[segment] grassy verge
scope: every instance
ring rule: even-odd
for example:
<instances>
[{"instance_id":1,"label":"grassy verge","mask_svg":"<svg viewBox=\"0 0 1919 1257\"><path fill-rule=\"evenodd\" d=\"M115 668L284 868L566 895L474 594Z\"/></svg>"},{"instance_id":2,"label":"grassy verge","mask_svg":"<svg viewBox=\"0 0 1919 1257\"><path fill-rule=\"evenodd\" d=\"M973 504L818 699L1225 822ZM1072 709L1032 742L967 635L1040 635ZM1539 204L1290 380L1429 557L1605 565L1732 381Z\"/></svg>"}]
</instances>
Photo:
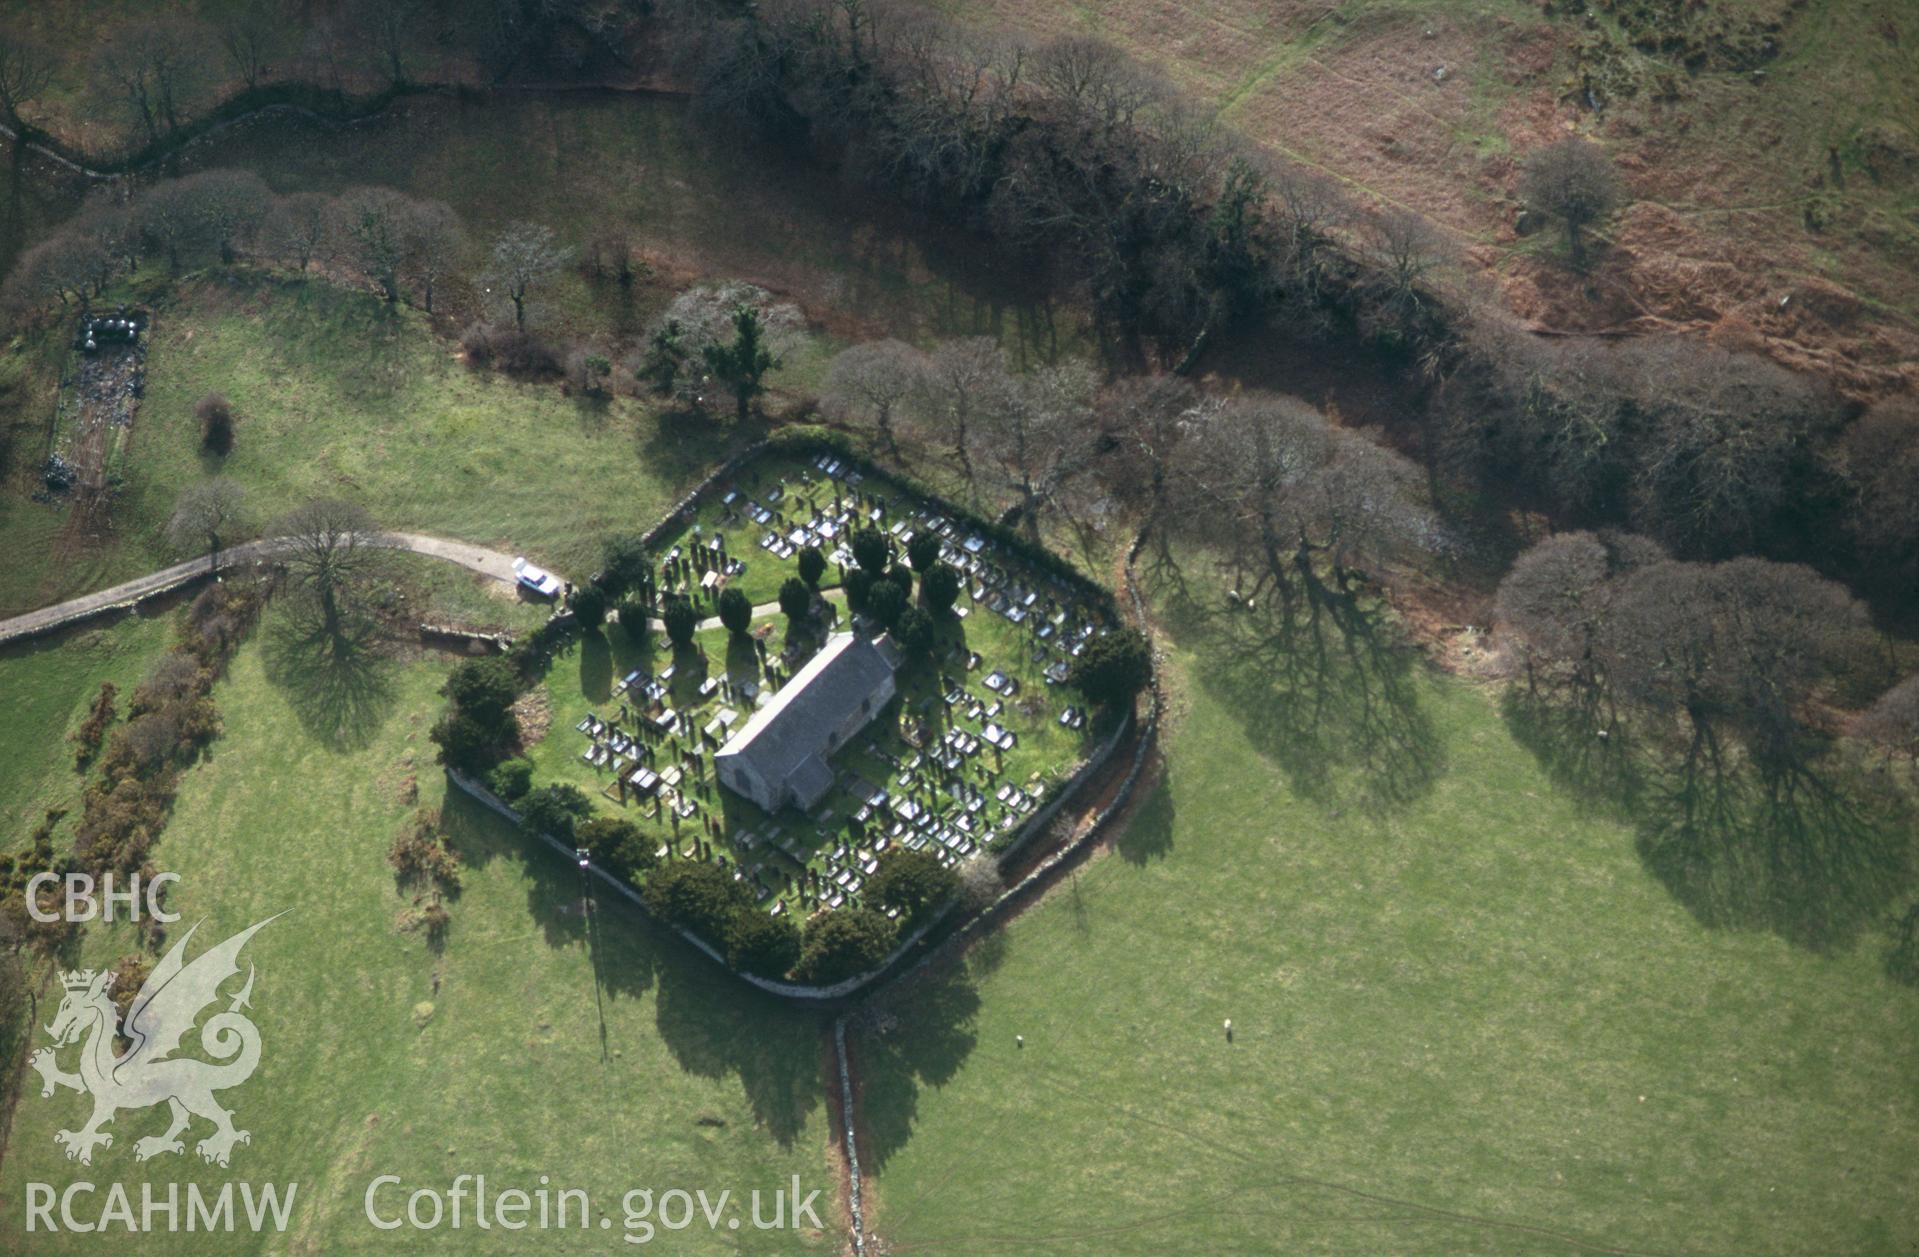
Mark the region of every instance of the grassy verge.
<instances>
[{"instance_id":1,"label":"grassy verge","mask_svg":"<svg viewBox=\"0 0 1919 1257\"><path fill-rule=\"evenodd\" d=\"M171 902L187 924L206 918L193 949L284 910L247 948L259 974L253 998L265 1049L257 1075L224 1097L252 1137L223 1172L188 1155L136 1164L133 1139L162 1129L164 1111L123 1112L91 1170L64 1159L52 1132L83 1117L77 1096L42 1101L34 1088L20 1103L0 1180L0 1195L19 1202L25 1181L299 1182L290 1235L272 1243L250 1236L149 1236L142 1251L202 1253L444 1250L446 1233L374 1232L361 1214L366 1183L382 1172L440 1190L460 1171L532 1188L540 1175L587 1190L615 1228L594 1238L553 1234L563 1244L618 1244L621 1194L631 1187L769 1189L794 1175L831 1197L817 1021L758 997L611 901L586 918L576 875L456 796L446 802L445 833L464 861L464 884L441 948L395 928L406 901L396 891L385 853L418 788L426 805L442 801L423 733L437 707L442 664L393 665L383 681L388 701L378 725L357 749L335 751L309 738L256 646L247 647L215 695L227 730L210 759L187 777L158 859L183 877ZM686 1251L825 1251L830 1236L723 1229L715 1236L697 1228L671 1238ZM103 966L134 945L125 931L93 928L81 962ZM519 1251L526 1236L468 1229L457 1236L461 1251ZM98 1239L65 1235L30 1240L33 1252L91 1252Z\"/></svg>"}]
</instances>

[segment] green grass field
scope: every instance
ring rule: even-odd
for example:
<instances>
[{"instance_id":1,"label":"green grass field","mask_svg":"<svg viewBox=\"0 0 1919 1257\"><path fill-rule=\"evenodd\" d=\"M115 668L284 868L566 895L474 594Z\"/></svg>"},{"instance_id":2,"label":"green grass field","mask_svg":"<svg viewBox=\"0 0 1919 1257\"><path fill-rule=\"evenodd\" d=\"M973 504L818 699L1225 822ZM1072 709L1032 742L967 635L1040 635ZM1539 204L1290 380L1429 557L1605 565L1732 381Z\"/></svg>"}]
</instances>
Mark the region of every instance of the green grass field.
<instances>
[{"instance_id":1,"label":"green grass field","mask_svg":"<svg viewBox=\"0 0 1919 1257\"><path fill-rule=\"evenodd\" d=\"M552 385L529 385L465 368L421 316L327 284L219 274L160 295L148 364L148 383L127 462L128 486L115 505L116 532L111 545L88 547L83 562L59 565L51 539L64 513L16 498L9 507L6 536L19 536L25 560L0 578L0 609L24 610L173 561L162 540L164 525L182 488L208 475L223 474L243 484L259 522L315 496L340 496L365 504L381 525L444 535L530 554L561 572L584 575L597 564L600 539L612 532L644 530L728 445L754 436L731 425L666 422L636 401L569 399ZM222 461L202 456L192 407L209 391L226 394L236 409L237 447Z\"/></svg>"},{"instance_id":2,"label":"green grass field","mask_svg":"<svg viewBox=\"0 0 1919 1257\"><path fill-rule=\"evenodd\" d=\"M90 1170L64 1160L52 1132L85 1119L78 1096L42 1101L35 1086L20 1102L0 1178L9 1251L86 1253L99 1248L98 1237L19 1235L23 1183L109 1182L299 1182L295 1219L284 1238L159 1236L140 1241L141 1252L518 1251L511 1232L375 1232L362 1215L362 1193L375 1174L400 1174L408 1186L444 1187L456 1172L486 1173L490 1182L582 1186L615 1224L611 1233L549 1232L542 1250L602 1253L618 1246L621 1195L630 1187L768 1190L798 1174L807 1189L823 1188L821 1218L834 1221L818 1018L790 1012L737 984L676 940L660 937L623 906L606 900L588 927L575 871L457 796L446 804L446 830L466 869L443 952L395 925L405 906L385 858L416 775L423 803L439 803L441 789L423 733L437 710L444 663L391 664L378 726L357 750L333 751L309 738L256 644L247 646L216 693L226 731L207 761L187 775L157 862L183 876L170 905L185 915L173 936L204 916L193 950L276 912L288 912L247 945L264 1053L257 1075L225 1097L252 1136L225 1173L187 1157L135 1164L132 1141L165 1125L163 1112L124 1113ZM709 1235L702 1227L667 1238L675 1251L827 1251L831 1237L745 1230ZM108 965L134 944L126 929L94 927L85 938L83 963Z\"/></svg>"},{"instance_id":3,"label":"green grass field","mask_svg":"<svg viewBox=\"0 0 1919 1257\"><path fill-rule=\"evenodd\" d=\"M10 734L0 758L0 846L10 846L27 835L49 807L63 806L76 811L82 778L74 767L74 748L67 738L84 720L103 682L110 682L118 689L117 709L123 716L135 687L172 642L173 616L158 612L103 620L0 650L0 694L4 694Z\"/></svg>"},{"instance_id":4,"label":"green grass field","mask_svg":"<svg viewBox=\"0 0 1919 1257\"><path fill-rule=\"evenodd\" d=\"M1320 708L1279 682L1280 663L1240 657L1212 635L1184 637L1171 662L1175 701L1162 778L1108 852L971 955L962 971L896 1004L897 1030L859 1039L867 1161L877 1169L877 1231L899 1251L1414 1253L1901 1254L1919 1242L1919 994L1884 977L1876 935L1831 956L1802 951L1766 933L1705 930L1639 864L1629 827L1596 818L1553 785L1503 724L1493 695L1455 680L1339 673Z\"/></svg>"}]
</instances>

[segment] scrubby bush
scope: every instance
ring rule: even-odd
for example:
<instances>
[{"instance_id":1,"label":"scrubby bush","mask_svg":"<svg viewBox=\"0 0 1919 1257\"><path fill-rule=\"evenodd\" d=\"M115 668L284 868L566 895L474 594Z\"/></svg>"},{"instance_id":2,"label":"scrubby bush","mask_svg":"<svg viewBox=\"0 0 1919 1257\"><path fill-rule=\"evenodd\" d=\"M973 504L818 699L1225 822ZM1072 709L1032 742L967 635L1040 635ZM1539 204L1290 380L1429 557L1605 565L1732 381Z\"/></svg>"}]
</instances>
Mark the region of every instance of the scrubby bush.
<instances>
[{"instance_id":1,"label":"scrubby bush","mask_svg":"<svg viewBox=\"0 0 1919 1257\"><path fill-rule=\"evenodd\" d=\"M717 865L701 861L675 860L656 868L646 879L641 891L643 903L660 920L690 930L711 942L725 944L728 925L737 912L754 910L750 893Z\"/></svg>"},{"instance_id":2,"label":"scrubby bush","mask_svg":"<svg viewBox=\"0 0 1919 1257\"><path fill-rule=\"evenodd\" d=\"M445 843L441 831L441 812L434 808L420 808L405 824L396 836L389 853L389 862L403 886L425 881L442 894L457 892L460 886L459 858Z\"/></svg>"},{"instance_id":3,"label":"scrubby bush","mask_svg":"<svg viewBox=\"0 0 1919 1257\"><path fill-rule=\"evenodd\" d=\"M448 767L470 775L484 775L515 747L520 733L511 709L520 694L524 677L509 658L492 657L462 662L452 671L442 690L451 705L428 735L439 748L439 760Z\"/></svg>"},{"instance_id":4,"label":"scrubby bush","mask_svg":"<svg viewBox=\"0 0 1919 1257\"><path fill-rule=\"evenodd\" d=\"M531 787L534 767L530 760L523 757L513 757L502 762L494 768L488 779L492 791L501 798L510 803L524 797Z\"/></svg>"},{"instance_id":5,"label":"scrubby bush","mask_svg":"<svg viewBox=\"0 0 1919 1257\"><path fill-rule=\"evenodd\" d=\"M869 908L849 906L814 917L804 926L801 956L795 970L797 976L810 983L825 985L868 972L884 961L897 935L894 923L880 913Z\"/></svg>"},{"instance_id":6,"label":"scrubby bush","mask_svg":"<svg viewBox=\"0 0 1919 1257\"><path fill-rule=\"evenodd\" d=\"M205 395L195 404L194 413L201 430L201 449L220 458L230 454L235 444L233 407L224 395L216 392Z\"/></svg>"},{"instance_id":7,"label":"scrubby bush","mask_svg":"<svg viewBox=\"0 0 1919 1257\"><path fill-rule=\"evenodd\" d=\"M86 719L71 739L76 749L76 768L83 770L99 750L107 730L115 720L116 687L110 682L103 682Z\"/></svg>"},{"instance_id":8,"label":"scrubby bush","mask_svg":"<svg viewBox=\"0 0 1919 1257\"><path fill-rule=\"evenodd\" d=\"M562 843L575 842L577 824L592 814L592 802L578 787L556 782L530 791L519 804L522 830L532 835L544 834Z\"/></svg>"},{"instance_id":9,"label":"scrubby bush","mask_svg":"<svg viewBox=\"0 0 1919 1257\"><path fill-rule=\"evenodd\" d=\"M644 846L638 827L621 817L596 816L577 824L573 838L577 846L586 850L591 860L622 876L630 876L639 870L627 868L624 862Z\"/></svg>"},{"instance_id":10,"label":"scrubby bush","mask_svg":"<svg viewBox=\"0 0 1919 1257\"><path fill-rule=\"evenodd\" d=\"M534 334L515 327L477 322L468 326L461 338L466 361L473 367L492 367L514 377L525 378L549 377L560 373L561 363L557 351Z\"/></svg>"},{"instance_id":11,"label":"scrubby bush","mask_svg":"<svg viewBox=\"0 0 1919 1257\"><path fill-rule=\"evenodd\" d=\"M652 559L642 536L638 534L621 534L608 539L603 545L601 573L597 582L613 596L644 590L652 583Z\"/></svg>"},{"instance_id":12,"label":"scrubby bush","mask_svg":"<svg viewBox=\"0 0 1919 1257\"><path fill-rule=\"evenodd\" d=\"M1149 683L1152 673L1151 647L1144 634L1130 627L1119 627L1094 637L1070 665L1068 682L1096 706L1117 707L1131 703L1138 692Z\"/></svg>"},{"instance_id":13,"label":"scrubby bush","mask_svg":"<svg viewBox=\"0 0 1919 1257\"><path fill-rule=\"evenodd\" d=\"M955 894L958 883L955 873L944 867L931 852L894 847L880 855L877 868L864 886L864 896L881 909L898 909L909 927L925 913L943 904Z\"/></svg>"},{"instance_id":14,"label":"scrubby bush","mask_svg":"<svg viewBox=\"0 0 1919 1257\"><path fill-rule=\"evenodd\" d=\"M735 913L726 926L724 944L728 965L739 971L773 979L783 978L798 961L801 953L801 939L799 930L788 916L777 916L749 907Z\"/></svg>"}]
</instances>

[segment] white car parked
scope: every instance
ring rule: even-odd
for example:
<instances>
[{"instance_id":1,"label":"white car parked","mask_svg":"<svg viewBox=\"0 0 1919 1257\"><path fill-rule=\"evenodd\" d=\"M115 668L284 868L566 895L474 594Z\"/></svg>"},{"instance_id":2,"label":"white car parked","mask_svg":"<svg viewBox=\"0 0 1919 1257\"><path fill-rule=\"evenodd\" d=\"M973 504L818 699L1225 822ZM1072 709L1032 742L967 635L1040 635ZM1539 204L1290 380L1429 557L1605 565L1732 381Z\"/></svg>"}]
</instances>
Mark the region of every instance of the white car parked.
<instances>
[{"instance_id":1,"label":"white car parked","mask_svg":"<svg viewBox=\"0 0 1919 1257\"><path fill-rule=\"evenodd\" d=\"M512 560L512 568L520 586L542 597L552 598L558 596L562 588L561 582L550 573L528 561L523 555Z\"/></svg>"}]
</instances>

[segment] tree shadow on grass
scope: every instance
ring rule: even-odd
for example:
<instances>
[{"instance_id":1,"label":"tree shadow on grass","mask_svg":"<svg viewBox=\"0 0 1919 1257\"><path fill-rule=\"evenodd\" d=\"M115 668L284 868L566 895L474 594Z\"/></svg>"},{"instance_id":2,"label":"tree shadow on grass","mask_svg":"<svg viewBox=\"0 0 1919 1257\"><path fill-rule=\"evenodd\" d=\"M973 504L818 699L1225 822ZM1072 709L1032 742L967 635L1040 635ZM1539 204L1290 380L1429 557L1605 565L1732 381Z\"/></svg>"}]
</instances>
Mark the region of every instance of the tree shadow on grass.
<instances>
[{"instance_id":1,"label":"tree shadow on grass","mask_svg":"<svg viewBox=\"0 0 1919 1257\"><path fill-rule=\"evenodd\" d=\"M1880 924L1913 879L1913 814L1891 780L1832 750L1769 779L1741 756L1685 758L1634 739L1593 711L1515 687L1501 703L1507 725L1558 785L1588 805L1635 828L1635 850L1645 866L1703 926L1763 931L1817 952L1843 949Z\"/></svg>"},{"instance_id":2,"label":"tree shadow on grass","mask_svg":"<svg viewBox=\"0 0 1919 1257\"><path fill-rule=\"evenodd\" d=\"M1865 931L1879 926L1912 879L1914 814L1902 796L1888 784L1832 756L1794 772L1788 781L1767 783L1747 764L1718 769L1672 767L1662 772L1633 817L1637 827L1636 850L1647 867L1696 918L1709 927L1768 931L1802 947L1822 952L1846 949Z\"/></svg>"},{"instance_id":3,"label":"tree shadow on grass","mask_svg":"<svg viewBox=\"0 0 1919 1257\"><path fill-rule=\"evenodd\" d=\"M732 415L717 407L712 415L678 407L669 407L652 422L641 421L639 447L641 459L651 475L667 484L688 483L707 473L730 450L761 436L761 424L751 423L737 431Z\"/></svg>"},{"instance_id":4,"label":"tree shadow on grass","mask_svg":"<svg viewBox=\"0 0 1919 1257\"><path fill-rule=\"evenodd\" d=\"M263 656L268 680L285 693L304 730L332 751L363 748L386 719L393 706L392 662L379 653L379 632L370 620L347 618L329 629L318 615L294 603L278 604L264 635Z\"/></svg>"},{"instance_id":5,"label":"tree shadow on grass","mask_svg":"<svg viewBox=\"0 0 1919 1257\"><path fill-rule=\"evenodd\" d=\"M866 1137L865 1156L879 1169L910 1140L917 1117L917 1097L923 1087L941 1087L952 1081L978 1044L976 1025L981 1003L975 984L967 974L956 970L915 980L909 992L887 995L854 1020L856 1061L861 1083L861 1118Z\"/></svg>"},{"instance_id":6,"label":"tree shadow on grass","mask_svg":"<svg viewBox=\"0 0 1919 1257\"><path fill-rule=\"evenodd\" d=\"M597 705L605 703L611 699L614 664L611 645L605 632L598 628L583 631L578 641L580 688L587 700Z\"/></svg>"},{"instance_id":7,"label":"tree shadow on grass","mask_svg":"<svg viewBox=\"0 0 1919 1257\"><path fill-rule=\"evenodd\" d=\"M744 635L729 634L727 639L724 668L726 677L748 681L759 681L759 652L752 637Z\"/></svg>"},{"instance_id":8,"label":"tree shadow on grass","mask_svg":"<svg viewBox=\"0 0 1919 1257\"><path fill-rule=\"evenodd\" d=\"M676 937L666 941L675 950L661 958L656 1013L656 1027L682 1069L711 1080L737 1076L760 1125L784 1147L792 1147L822 1099L821 1038L823 1016L786 1007L770 996L752 989Z\"/></svg>"},{"instance_id":9,"label":"tree shadow on grass","mask_svg":"<svg viewBox=\"0 0 1919 1257\"><path fill-rule=\"evenodd\" d=\"M595 974L595 1000L616 1001L655 993L657 1030L682 1069L712 1080L736 1075L759 1123L785 1147L799 1138L820 1102L820 1020L816 1014L797 1012L744 985L670 931L658 926L622 895L595 877L583 887L578 866L544 843L528 837L457 789L449 787L443 811L443 830L467 865L479 870L502 856L517 861L527 874L527 909L551 947L585 946L590 950ZM610 1032L605 1047L610 1051L622 1045Z\"/></svg>"},{"instance_id":10,"label":"tree shadow on grass","mask_svg":"<svg viewBox=\"0 0 1919 1257\"><path fill-rule=\"evenodd\" d=\"M1380 610L1369 610L1337 592L1290 608L1267 605L1255 610L1205 592L1208 582L1200 582L1189 592L1173 585L1165 619L1174 636L1201 656L1197 679L1236 717L1254 748L1281 768L1294 792L1324 807L1349 803L1379 812L1404 807L1428 793L1444 766L1439 738L1419 701L1415 676L1416 652L1402 640Z\"/></svg>"},{"instance_id":11,"label":"tree shadow on grass","mask_svg":"<svg viewBox=\"0 0 1919 1257\"><path fill-rule=\"evenodd\" d=\"M1614 814L1630 814L1640 807L1648 788L1646 765L1629 732L1592 703L1556 702L1552 695L1514 684L1501 698L1501 713L1514 739L1533 755L1553 783L1589 805L1601 804Z\"/></svg>"},{"instance_id":12,"label":"tree shadow on grass","mask_svg":"<svg viewBox=\"0 0 1919 1257\"><path fill-rule=\"evenodd\" d=\"M1115 840L1115 847L1122 858L1131 864L1142 865L1168 857L1174 844L1175 807L1169 787L1163 782L1138 804Z\"/></svg>"}]
</instances>

